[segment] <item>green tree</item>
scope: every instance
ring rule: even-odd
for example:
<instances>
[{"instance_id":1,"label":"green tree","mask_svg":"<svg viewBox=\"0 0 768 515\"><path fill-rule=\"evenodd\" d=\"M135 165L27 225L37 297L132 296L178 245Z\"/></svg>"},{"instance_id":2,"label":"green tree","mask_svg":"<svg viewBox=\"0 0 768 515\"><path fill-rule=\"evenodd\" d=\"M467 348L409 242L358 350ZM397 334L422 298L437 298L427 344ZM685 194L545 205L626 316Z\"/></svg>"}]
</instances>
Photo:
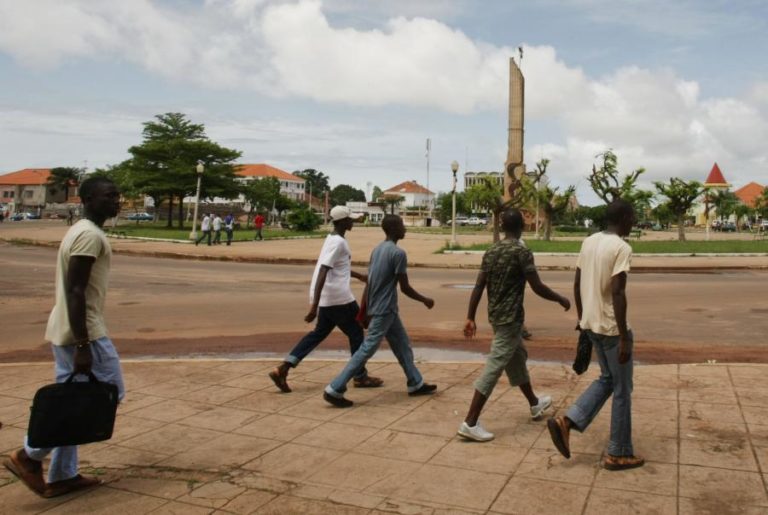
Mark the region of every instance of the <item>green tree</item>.
<instances>
[{"instance_id":1,"label":"green tree","mask_svg":"<svg viewBox=\"0 0 768 515\"><path fill-rule=\"evenodd\" d=\"M718 190L711 198L711 203L714 207L717 215L719 219L728 219L734 212L739 200L735 194L729 190Z\"/></svg>"},{"instance_id":2,"label":"green tree","mask_svg":"<svg viewBox=\"0 0 768 515\"><path fill-rule=\"evenodd\" d=\"M167 113L155 116L155 120L144 123L142 144L128 148L134 162L130 165L135 171L135 183L137 187L157 197L165 196L168 201L168 227L172 227L174 201L178 199L178 226L183 228L183 199L196 193L197 176L196 165L199 161L204 164L205 170L202 179L201 198L218 197L233 198L239 191L233 162L241 156L241 152L223 147L206 137L204 125L191 123L183 113Z\"/></svg>"},{"instance_id":3,"label":"green tree","mask_svg":"<svg viewBox=\"0 0 768 515\"><path fill-rule=\"evenodd\" d=\"M340 184L333 188L330 193L330 202L332 206L344 205L349 201L362 202L366 202L365 193L361 190L345 184Z\"/></svg>"},{"instance_id":4,"label":"green tree","mask_svg":"<svg viewBox=\"0 0 768 515\"><path fill-rule=\"evenodd\" d=\"M438 196L436 203L436 216L441 223L445 223L452 218L452 192L442 193ZM467 207L466 196L464 192L456 192L456 211L457 215L461 214L465 214L468 212Z\"/></svg>"},{"instance_id":5,"label":"green tree","mask_svg":"<svg viewBox=\"0 0 768 515\"><path fill-rule=\"evenodd\" d=\"M684 226L685 216L692 207L703 192L702 184L697 181L686 181L674 177L669 180L669 183L659 182L653 182L659 194L667 198L666 205L668 209L676 219L678 227L678 237L679 241L686 241Z\"/></svg>"},{"instance_id":6,"label":"green tree","mask_svg":"<svg viewBox=\"0 0 768 515\"><path fill-rule=\"evenodd\" d=\"M382 198L383 202L390 208L390 213L393 214L396 207L398 207L405 199L405 197L395 194L385 194Z\"/></svg>"},{"instance_id":7,"label":"green tree","mask_svg":"<svg viewBox=\"0 0 768 515\"><path fill-rule=\"evenodd\" d=\"M622 199L633 204L637 214L642 216L650 207L650 202L654 192L637 189L637 183L638 177L646 171L643 167L622 176L618 168L618 158L610 148L596 157L602 157L603 163L599 169L593 164L592 171L588 179L591 187L598 197L608 204L618 199Z\"/></svg>"},{"instance_id":8,"label":"green tree","mask_svg":"<svg viewBox=\"0 0 768 515\"><path fill-rule=\"evenodd\" d=\"M379 198L383 197L383 192L379 186L374 186L372 192L372 197L371 201L373 202L377 202Z\"/></svg>"},{"instance_id":9,"label":"green tree","mask_svg":"<svg viewBox=\"0 0 768 515\"><path fill-rule=\"evenodd\" d=\"M256 179L249 181L243 185L241 191L246 201L249 205L249 210L247 218L247 227L249 227L256 211L259 210L271 210L277 199L281 197L280 190L280 181L275 177L265 177L260 179Z\"/></svg>"},{"instance_id":10,"label":"green tree","mask_svg":"<svg viewBox=\"0 0 768 515\"><path fill-rule=\"evenodd\" d=\"M543 158L536 164L536 168L531 177L522 183L523 193L524 197L527 201L529 206L535 209L537 207L545 212L545 240L550 242L551 238L553 221L558 217L565 213L570 205L570 200L575 193L575 186L570 186L561 194L558 187L551 188L548 184L541 185L545 176L549 163L549 159Z\"/></svg>"},{"instance_id":11,"label":"green tree","mask_svg":"<svg viewBox=\"0 0 768 515\"><path fill-rule=\"evenodd\" d=\"M761 195L756 199L755 204L755 208L757 213L759 213L762 218L768 218L768 187L765 187Z\"/></svg>"},{"instance_id":12,"label":"green tree","mask_svg":"<svg viewBox=\"0 0 768 515\"><path fill-rule=\"evenodd\" d=\"M293 175L301 178L306 181L306 191L310 192L313 196L320 198L323 192L330 190L329 177L322 172L315 169L307 169L300 171L294 171Z\"/></svg>"},{"instance_id":13,"label":"green tree","mask_svg":"<svg viewBox=\"0 0 768 515\"><path fill-rule=\"evenodd\" d=\"M465 191L467 205L475 206L489 215L492 221L493 241L498 242L500 238L499 230L498 217L500 211L498 211L499 200L503 192L503 187L496 182L485 177L484 180L473 185Z\"/></svg>"},{"instance_id":14,"label":"green tree","mask_svg":"<svg viewBox=\"0 0 768 515\"><path fill-rule=\"evenodd\" d=\"M287 220L290 225L291 230L308 232L313 231L321 225L322 221L316 213L306 205L298 205L290 210L287 216Z\"/></svg>"},{"instance_id":15,"label":"green tree","mask_svg":"<svg viewBox=\"0 0 768 515\"><path fill-rule=\"evenodd\" d=\"M65 202L69 199L69 187L78 185L84 173L84 169L73 167L56 167L51 169L47 182L48 189L52 195L55 195L62 190L65 194L64 198Z\"/></svg>"},{"instance_id":16,"label":"green tree","mask_svg":"<svg viewBox=\"0 0 768 515\"><path fill-rule=\"evenodd\" d=\"M744 219L748 219L753 210L750 207L740 202L734 207L734 213L736 216L736 221L737 231L741 232L742 223Z\"/></svg>"}]
</instances>

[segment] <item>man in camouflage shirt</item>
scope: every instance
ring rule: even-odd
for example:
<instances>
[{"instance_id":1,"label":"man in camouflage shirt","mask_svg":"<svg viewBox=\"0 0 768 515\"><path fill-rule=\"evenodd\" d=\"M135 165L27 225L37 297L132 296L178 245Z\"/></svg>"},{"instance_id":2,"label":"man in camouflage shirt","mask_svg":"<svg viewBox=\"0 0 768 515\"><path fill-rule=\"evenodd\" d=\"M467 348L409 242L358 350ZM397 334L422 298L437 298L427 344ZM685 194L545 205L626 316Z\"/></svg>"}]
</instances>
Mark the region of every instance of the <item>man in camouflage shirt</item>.
<instances>
[{"instance_id":1,"label":"man in camouflage shirt","mask_svg":"<svg viewBox=\"0 0 768 515\"><path fill-rule=\"evenodd\" d=\"M553 291L541 282L536 269L531 251L520 242L523 225L522 215L518 209L508 209L500 216L505 239L493 245L485 254L470 301L464 335L469 339L476 334L475 315L484 290L488 289L488 306L489 320L494 330L494 337L483 373L476 381L474 396L465 420L458 429L458 434L467 439L478 441L489 441L495 437L478 423L480 413L502 374L506 372L511 385L518 386L528 401L532 418L537 419L552 403L551 396L537 397L533 391L527 369L527 351L522 340L522 329L524 321L524 294L527 281L535 293L545 299L558 303L567 311L570 307L569 300Z\"/></svg>"}]
</instances>

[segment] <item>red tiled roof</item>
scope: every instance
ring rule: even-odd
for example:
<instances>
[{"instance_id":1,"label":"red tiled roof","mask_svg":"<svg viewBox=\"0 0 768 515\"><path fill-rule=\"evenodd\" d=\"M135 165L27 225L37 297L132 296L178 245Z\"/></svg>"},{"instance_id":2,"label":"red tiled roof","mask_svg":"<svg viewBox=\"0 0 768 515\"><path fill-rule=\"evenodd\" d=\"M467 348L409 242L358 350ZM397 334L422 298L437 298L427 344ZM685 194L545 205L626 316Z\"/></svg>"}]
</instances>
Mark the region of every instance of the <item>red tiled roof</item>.
<instances>
[{"instance_id":1,"label":"red tiled roof","mask_svg":"<svg viewBox=\"0 0 768 515\"><path fill-rule=\"evenodd\" d=\"M733 193L740 199L742 203L750 207L754 208L756 199L761 196L766 187L754 182L749 183Z\"/></svg>"},{"instance_id":2,"label":"red tiled roof","mask_svg":"<svg viewBox=\"0 0 768 515\"><path fill-rule=\"evenodd\" d=\"M47 183L51 169L47 168L41 169L28 169L30 168L12 172L4 175L0 175L0 185L43 185Z\"/></svg>"},{"instance_id":3,"label":"red tiled roof","mask_svg":"<svg viewBox=\"0 0 768 515\"><path fill-rule=\"evenodd\" d=\"M266 164L242 164L236 166L236 174L245 177L275 177L282 180L304 183L304 180L287 172Z\"/></svg>"},{"instance_id":4,"label":"red tiled roof","mask_svg":"<svg viewBox=\"0 0 768 515\"><path fill-rule=\"evenodd\" d=\"M400 194L404 193L421 194L434 194L424 187L420 185L415 181L407 181L388 189L383 192L385 194L392 194L396 193Z\"/></svg>"},{"instance_id":5,"label":"red tiled roof","mask_svg":"<svg viewBox=\"0 0 768 515\"><path fill-rule=\"evenodd\" d=\"M718 186L729 185L725 179L717 163L715 162L705 182L705 186Z\"/></svg>"}]
</instances>

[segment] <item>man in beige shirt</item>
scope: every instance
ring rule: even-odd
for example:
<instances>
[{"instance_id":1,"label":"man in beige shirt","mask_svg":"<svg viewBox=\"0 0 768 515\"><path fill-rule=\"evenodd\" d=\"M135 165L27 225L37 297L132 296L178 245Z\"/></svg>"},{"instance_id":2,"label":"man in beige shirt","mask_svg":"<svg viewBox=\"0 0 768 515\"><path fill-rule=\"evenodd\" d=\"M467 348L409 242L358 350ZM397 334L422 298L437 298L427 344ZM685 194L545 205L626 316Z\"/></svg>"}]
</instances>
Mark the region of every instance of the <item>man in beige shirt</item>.
<instances>
[{"instance_id":1,"label":"man in beige shirt","mask_svg":"<svg viewBox=\"0 0 768 515\"><path fill-rule=\"evenodd\" d=\"M91 177L82 182L79 193L84 205L84 218L73 225L64 236L58 252L56 272L56 302L49 319L45 337L52 344L56 381L60 383L77 374L76 380L83 380L91 372L100 381L116 384L120 400L124 395L124 387L118 354L109 338L104 320L104 306L108 283L111 253L110 245L102 229L104 222L118 214L120 194L112 181L103 177ZM3 464L29 488L43 497L54 497L99 484L99 480L78 474L77 446L69 446L50 449L30 448L25 441L24 448L13 452ZM43 478L42 461L50 453L51 457L47 484Z\"/></svg>"},{"instance_id":2,"label":"man in beige shirt","mask_svg":"<svg viewBox=\"0 0 768 515\"><path fill-rule=\"evenodd\" d=\"M589 426L609 397L613 395L611 418L610 439L602 466L609 470L621 470L643 466L644 460L633 453L631 422L631 396L633 385L633 371L632 358L633 336L627 321L626 283L633 249L622 239L628 236L635 221L632 205L623 200L617 200L608 205L606 212L607 230L592 235L584 241L579 255L574 285L575 301L579 318L578 329L585 332L591 340L601 368L601 374L563 415L548 419L548 428L556 449L570 459L569 432L573 428L582 433Z\"/></svg>"}]
</instances>

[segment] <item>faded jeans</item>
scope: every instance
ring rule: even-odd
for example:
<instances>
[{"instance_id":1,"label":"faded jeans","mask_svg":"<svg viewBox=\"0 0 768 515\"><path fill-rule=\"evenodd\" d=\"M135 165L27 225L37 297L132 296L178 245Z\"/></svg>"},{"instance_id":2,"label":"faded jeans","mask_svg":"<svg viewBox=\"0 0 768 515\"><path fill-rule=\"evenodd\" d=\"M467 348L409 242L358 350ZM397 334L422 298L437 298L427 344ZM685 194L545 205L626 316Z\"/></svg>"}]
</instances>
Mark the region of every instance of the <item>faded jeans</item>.
<instances>
[{"instance_id":1,"label":"faded jeans","mask_svg":"<svg viewBox=\"0 0 768 515\"><path fill-rule=\"evenodd\" d=\"M619 363L619 336L608 336L586 331L592 342L601 368L601 374L576 401L567 411L565 416L571 420L579 432L583 432L591 423L609 397L613 395L611 414L610 441L606 452L613 456L633 456L631 420L631 395L633 387L633 366L632 357L633 333L629 331L630 359L623 365Z\"/></svg>"},{"instance_id":2,"label":"faded jeans","mask_svg":"<svg viewBox=\"0 0 768 515\"><path fill-rule=\"evenodd\" d=\"M347 384L357 372L361 370L378 349L382 340L386 338L392 351L398 360L406 376L408 393L413 392L421 388L424 383L421 375L415 364L410 340L397 312L391 312L384 315L374 315L370 322L367 336L340 374L325 388L325 392L336 397L342 397L347 389Z\"/></svg>"},{"instance_id":3,"label":"faded jeans","mask_svg":"<svg viewBox=\"0 0 768 515\"><path fill-rule=\"evenodd\" d=\"M114 346L108 337L102 337L90 343L93 358L92 367L92 372L98 380L116 385L118 389L118 397L121 401L125 395L125 391L119 357ZM38 449L29 447L25 436L24 449L27 455L34 460L41 461L50 453L52 453L48 474L48 483L74 478L78 475L78 459L77 446L70 446ZM55 383L63 383L74 371L75 345L62 346L52 345L55 367ZM73 381L88 381L88 376L77 375Z\"/></svg>"}]
</instances>

